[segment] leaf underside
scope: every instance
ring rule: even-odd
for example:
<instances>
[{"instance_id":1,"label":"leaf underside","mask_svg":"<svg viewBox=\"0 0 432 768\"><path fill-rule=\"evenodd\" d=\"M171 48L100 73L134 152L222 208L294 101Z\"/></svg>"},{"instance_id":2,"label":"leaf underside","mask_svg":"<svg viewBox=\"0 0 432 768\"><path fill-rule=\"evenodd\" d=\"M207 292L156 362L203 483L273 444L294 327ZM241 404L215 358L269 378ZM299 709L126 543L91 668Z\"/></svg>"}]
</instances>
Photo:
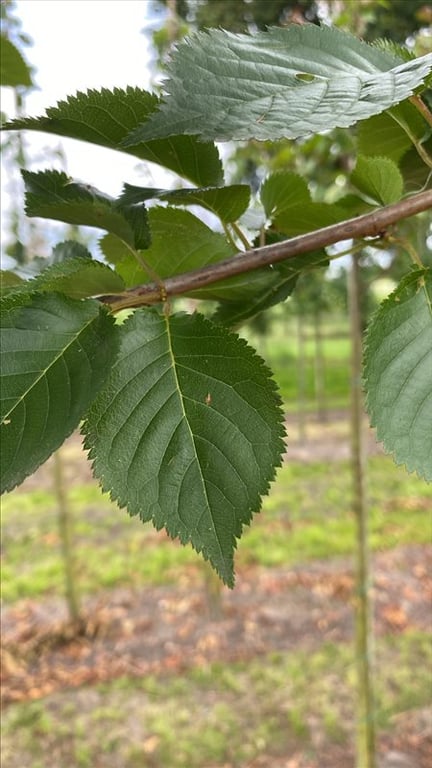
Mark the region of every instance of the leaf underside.
<instances>
[{"instance_id":1,"label":"leaf underside","mask_svg":"<svg viewBox=\"0 0 432 768\"><path fill-rule=\"evenodd\" d=\"M89 448L95 474L105 491L132 515L137 515L185 543L189 542L208 559L226 583L232 587L234 581L233 558L236 540L261 506L261 496L267 492L284 449L281 407L270 373L246 342L198 314L166 316L151 309L135 311L121 327L122 342L119 356L108 381L89 411L84 427L85 445Z\"/></svg>"},{"instance_id":2,"label":"leaf underside","mask_svg":"<svg viewBox=\"0 0 432 768\"><path fill-rule=\"evenodd\" d=\"M85 411L103 383L115 356L117 335L112 319L96 301L76 301L57 294L35 294L31 296L12 295L2 301L1 431L2 455L1 491L10 490L20 483L51 455L77 426Z\"/></svg>"},{"instance_id":3,"label":"leaf underside","mask_svg":"<svg viewBox=\"0 0 432 768\"><path fill-rule=\"evenodd\" d=\"M371 46L338 29L311 25L293 25L287 28L274 28L251 35L237 35L221 30L210 30L196 34L180 43L168 68L169 79L164 85L167 94L158 112L152 113L147 121L131 133L124 142L125 146L180 133L198 135L205 140L226 140L294 138L338 127L346 127L386 110L410 96L432 70L432 54L405 62L393 54Z\"/></svg>"},{"instance_id":4,"label":"leaf underside","mask_svg":"<svg viewBox=\"0 0 432 768\"><path fill-rule=\"evenodd\" d=\"M367 407L372 425L376 427L378 439L383 442L385 449L393 454L397 463L404 464L409 471L415 471L428 482L432 481L432 270L416 270L404 278L399 286L382 305L371 322L367 335L365 355L365 385L367 396Z\"/></svg>"}]
</instances>

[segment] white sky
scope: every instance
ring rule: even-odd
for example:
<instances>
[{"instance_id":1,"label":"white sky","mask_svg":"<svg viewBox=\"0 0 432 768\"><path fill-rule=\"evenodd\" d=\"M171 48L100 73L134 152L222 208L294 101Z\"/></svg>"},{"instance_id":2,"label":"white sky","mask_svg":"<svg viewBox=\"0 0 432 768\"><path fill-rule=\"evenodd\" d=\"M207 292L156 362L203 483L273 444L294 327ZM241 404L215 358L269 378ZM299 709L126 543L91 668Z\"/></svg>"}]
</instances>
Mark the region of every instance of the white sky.
<instances>
[{"instance_id":1,"label":"white sky","mask_svg":"<svg viewBox=\"0 0 432 768\"><path fill-rule=\"evenodd\" d=\"M134 86L151 90L153 52L149 34L143 34L143 28L148 29L151 6L150 0L17 0L15 15L22 20L22 30L32 38L34 46L23 49L24 58L35 68L34 78L39 88L26 96L26 115L33 116L44 114L46 108L79 90ZM146 185L154 183L154 178L143 177L143 164L128 155L72 140L32 131L24 134L29 157L38 161L32 162L31 170L57 167L62 169L61 162L50 156L48 150L54 150L61 144L65 152L67 165L66 170L70 176L85 181L114 196L119 194L124 181ZM10 169L2 167L2 213L10 205L10 186L7 179ZM12 89L2 88L2 110L10 117L14 115ZM159 177L156 185L162 185Z\"/></svg>"}]
</instances>

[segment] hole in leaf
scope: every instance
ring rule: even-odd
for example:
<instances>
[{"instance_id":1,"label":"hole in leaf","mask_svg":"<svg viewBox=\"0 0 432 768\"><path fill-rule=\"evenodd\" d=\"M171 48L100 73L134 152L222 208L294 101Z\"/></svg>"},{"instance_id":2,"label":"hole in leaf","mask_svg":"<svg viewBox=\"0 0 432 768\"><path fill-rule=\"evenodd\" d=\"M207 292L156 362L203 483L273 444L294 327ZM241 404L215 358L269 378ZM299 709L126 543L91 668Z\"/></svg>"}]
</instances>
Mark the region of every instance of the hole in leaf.
<instances>
[{"instance_id":1,"label":"hole in leaf","mask_svg":"<svg viewBox=\"0 0 432 768\"><path fill-rule=\"evenodd\" d=\"M315 80L315 76L309 73L296 73L295 76L296 79L301 81L304 82L311 82Z\"/></svg>"}]
</instances>

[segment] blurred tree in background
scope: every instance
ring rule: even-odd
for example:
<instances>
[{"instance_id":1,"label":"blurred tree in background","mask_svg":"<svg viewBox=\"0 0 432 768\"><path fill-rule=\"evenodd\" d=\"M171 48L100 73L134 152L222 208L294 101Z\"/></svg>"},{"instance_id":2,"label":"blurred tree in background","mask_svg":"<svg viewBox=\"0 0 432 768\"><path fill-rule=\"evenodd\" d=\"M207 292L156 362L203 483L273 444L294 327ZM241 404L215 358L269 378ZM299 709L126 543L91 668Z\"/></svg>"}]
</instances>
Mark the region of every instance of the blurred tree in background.
<instances>
[{"instance_id":1,"label":"blurred tree in background","mask_svg":"<svg viewBox=\"0 0 432 768\"><path fill-rule=\"evenodd\" d=\"M313 0L205 0L180 0L177 4L177 12L184 20L200 29L207 27L221 27L234 32L244 32L251 28L263 29L271 25L282 25L294 21L306 20L315 23L319 22L318 3Z\"/></svg>"},{"instance_id":2,"label":"blurred tree in background","mask_svg":"<svg viewBox=\"0 0 432 768\"><path fill-rule=\"evenodd\" d=\"M360 34L367 40L385 37L397 42L402 43L432 23L432 3L422 0L345 0L176 0L175 9L178 16L194 28L219 27L235 32L251 31L255 29L264 29L268 26L283 26L290 23L318 22L325 21L352 29L356 25ZM158 5L172 5L172 0L153 0Z\"/></svg>"},{"instance_id":3,"label":"blurred tree in background","mask_svg":"<svg viewBox=\"0 0 432 768\"><path fill-rule=\"evenodd\" d=\"M32 39L22 30L22 23L16 14L16 5L14 0L3 0L0 5L1 31L1 81L2 87L10 87L13 92L14 113L17 117L25 115L25 103L27 94L34 88L33 69L26 61L23 53L24 49L32 44ZM14 205L10 211L9 242L5 248L5 253L15 260L17 264L24 265L28 260L28 251L24 243L28 243L34 233L34 224L25 217L22 205ZM21 132L17 132L2 139L1 150L10 168L9 185L11 192L11 198L15 200L19 199L17 188L21 182L15 170L28 167L28 160ZM2 121L7 117L2 113Z\"/></svg>"}]
</instances>

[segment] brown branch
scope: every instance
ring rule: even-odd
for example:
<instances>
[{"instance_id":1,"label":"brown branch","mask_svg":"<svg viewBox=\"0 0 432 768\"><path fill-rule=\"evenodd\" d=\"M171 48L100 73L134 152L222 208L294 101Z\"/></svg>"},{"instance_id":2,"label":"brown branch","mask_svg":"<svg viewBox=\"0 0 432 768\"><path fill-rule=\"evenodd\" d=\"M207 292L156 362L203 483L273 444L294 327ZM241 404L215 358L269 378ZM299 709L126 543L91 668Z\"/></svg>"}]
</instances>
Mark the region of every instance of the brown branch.
<instances>
[{"instance_id":1,"label":"brown branch","mask_svg":"<svg viewBox=\"0 0 432 768\"><path fill-rule=\"evenodd\" d=\"M105 303L111 305L113 311L144 305L154 304L172 296L185 294L221 280L286 260L346 240L367 237L377 237L383 234L388 227L403 219L432 208L432 191L425 191L373 212L314 231L285 241L249 250L214 264L168 278L163 283L166 295L161 298L161 285L154 283L139 285L121 294L98 297Z\"/></svg>"},{"instance_id":2,"label":"brown branch","mask_svg":"<svg viewBox=\"0 0 432 768\"><path fill-rule=\"evenodd\" d=\"M409 100L410 100L423 116L427 123L432 127L432 116L431 112L424 101L419 95L414 95L416 96L411 96Z\"/></svg>"}]
</instances>

